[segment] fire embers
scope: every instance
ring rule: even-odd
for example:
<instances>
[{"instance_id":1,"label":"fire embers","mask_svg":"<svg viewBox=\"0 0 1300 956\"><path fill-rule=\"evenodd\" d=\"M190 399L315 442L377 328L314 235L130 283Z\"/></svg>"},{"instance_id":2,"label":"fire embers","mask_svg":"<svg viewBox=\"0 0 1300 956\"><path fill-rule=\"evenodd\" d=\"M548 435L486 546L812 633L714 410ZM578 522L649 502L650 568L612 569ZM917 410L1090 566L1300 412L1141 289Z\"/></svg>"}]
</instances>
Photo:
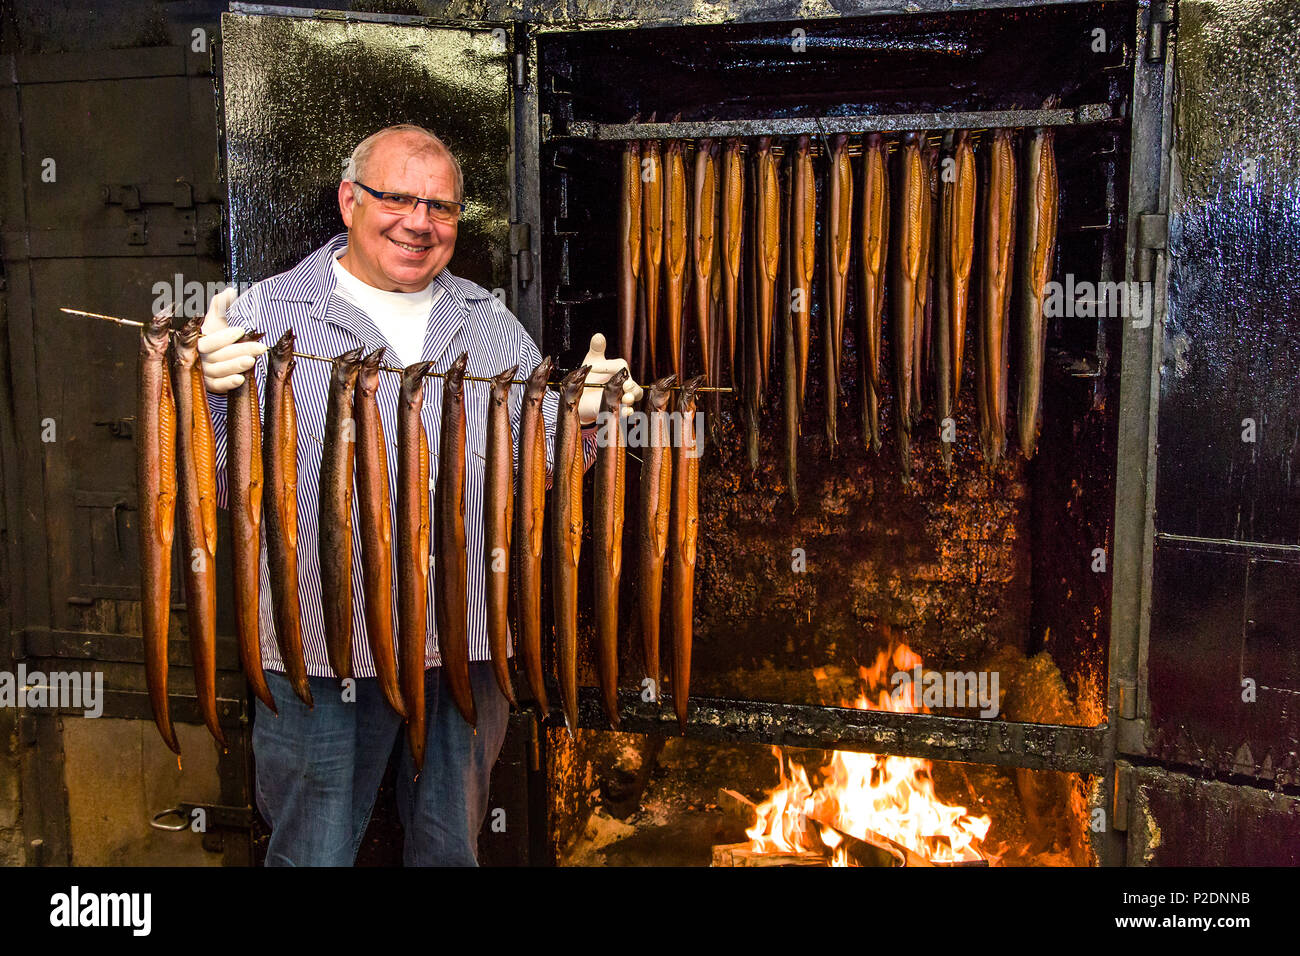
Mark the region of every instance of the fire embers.
<instances>
[{"instance_id":1,"label":"fire embers","mask_svg":"<svg viewBox=\"0 0 1300 956\"><path fill-rule=\"evenodd\" d=\"M624 149L620 295L622 352L643 380L671 372L680 380L698 370L708 385L730 385L740 393L734 407L744 420L751 468L757 470L761 415L769 404L774 347L781 349L780 378L793 377L793 387L775 386L785 430L786 482L797 507L797 456L806 412L817 407L830 453L838 446L841 404L856 401L863 446L881 452L881 413L891 405L893 438L902 476L910 477L923 410L933 410L942 465L950 471L969 324L974 324L975 409L984 457L993 466L1006 454L1008 378L1014 344L1019 389L1016 416L1020 451L1031 458L1039 429L1046 333L1041 302L1054 262L1059 199L1051 129L1001 130L854 136L728 139L722 151L714 139L634 142ZM846 327L857 355L856 382L845 382ZM807 396L810 362L820 364L821 402ZM1017 283L1015 332L1011 328L1012 283Z\"/></svg>"},{"instance_id":2,"label":"fire embers","mask_svg":"<svg viewBox=\"0 0 1300 956\"><path fill-rule=\"evenodd\" d=\"M928 759L834 751L829 764L810 778L804 767L787 761L779 748L772 748L780 767L780 784L756 810L756 824L747 831L753 851L764 853L796 853L806 850L832 850L833 865L850 865L856 840L895 852L908 864L964 864L988 862L980 847L992 823L991 817L970 814L965 807L946 803L936 793ZM922 659L903 644L880 652L871 668L861 668L862 689L856 699L843 706L903 713L928 712L918 688L898 676L921 670Z\"/></svg>"}]
</instances>

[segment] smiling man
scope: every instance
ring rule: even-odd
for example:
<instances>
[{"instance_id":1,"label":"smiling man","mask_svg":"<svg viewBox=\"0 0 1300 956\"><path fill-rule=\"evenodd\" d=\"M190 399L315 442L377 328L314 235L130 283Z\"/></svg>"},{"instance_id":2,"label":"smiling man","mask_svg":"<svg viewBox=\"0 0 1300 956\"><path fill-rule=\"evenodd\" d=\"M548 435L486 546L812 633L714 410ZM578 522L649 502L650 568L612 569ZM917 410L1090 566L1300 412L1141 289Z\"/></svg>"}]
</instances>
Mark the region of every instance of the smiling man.
<instances>
[{"instance_id":1,"label":"smiling man","mask_svg":"<svg viewBox=\"0 0 1300 956\"><path fill-rule=\"evenodd\" d=\"M477 726L469 727L455 707L442 674L432 613L426 647L426 757L418 779L400 717L388 706L379 687L365 629L360 530L354 523L353 689L342 687L329 665L325 647L322 594L317 545L318 489L330 370L325 362L297 362L293 378L298 421L298 561L303 646L314 706L310 708L294 696L275 639L267 562L262 556L260 606L261 656L279 716L257 701L253 732L258 807L272 827L267 865L352 865L364 834L386 765L400 734L402 741L397 793L406 865L475 865L478 833L486 816L490 773L504 740L509 709L489 668L484 580L483 503L488 388L481 383L466 383L467 439L465 514L469 574L468 623ZM219 296L210 309L199 346L212 403L218 462L225 462L225 394L251 370L265 395L263 351L292 327L297 351L332 357L354 348L386 349L388 365L433 361L435 371L445 371L462 352L469 354L468 374L487 377L516 364L523 379L541 362L540 351L515 317L487 290L449 271L464 201L462 168L442 140L421 127L402 125L381 130L359 143L346 164L337 195L346 230L288 271L260 282L232 304ZM388 443L397 437L398 376L383 375L377 396ZM423 421L431 449L438 449L442 393L436 378L425 390ZM585 363L593 366L587 382L603 383L626 363L604 358L604 335L595 335ZM552 460L557 398L551 391L544 402L548 464ZM579 411L584 424L595 425L601 389L588 388ZM512 425L517 440L523 385L515 385L511 398ZM595 428L583 429L587 466L595 457ZM629 378L624 393L625 413L642 392ZM390 493L396 488L397 455L389 453ZM262 331L264 343L244 340L245 330ZM225 475L218 474L218 498L225 507Z\"/></svg>"}]
</instances>

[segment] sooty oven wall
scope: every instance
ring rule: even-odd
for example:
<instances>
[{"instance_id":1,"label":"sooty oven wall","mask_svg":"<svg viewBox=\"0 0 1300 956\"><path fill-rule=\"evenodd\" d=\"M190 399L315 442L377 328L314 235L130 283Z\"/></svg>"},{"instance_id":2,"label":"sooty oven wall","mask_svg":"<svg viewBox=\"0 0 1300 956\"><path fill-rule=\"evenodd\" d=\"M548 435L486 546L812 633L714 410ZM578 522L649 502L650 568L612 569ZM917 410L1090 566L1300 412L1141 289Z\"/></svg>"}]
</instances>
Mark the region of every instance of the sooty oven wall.
<instances>
[{"instance_id":1,"label":"sooty oven wall","mask_svg":"<svg viewBox=\"0 0 1300 956\"><path fill-rule=\"evenodd\" d=\"M942 471L932 398L913 437L913 482L901 483L894 440L890 385L881 406L883 449L877 458L862 442L855 352L856 291L851 283L837 453L825 447L820 334L822 263L814 281L808 400L799 447L799 509L793 513L783 477L778 381L767 397L759 472L749 474L736 398L722 400L720 433L702 460L700 554L696 573L694 694L809 703L836 703L856 692L856 670L892 640L906 641L933 667L1000 670L1007 719L1094 724L1103 719L1110 576L1092 571L1095 548L1108 549L1112 527L1118 363L1110 360L1119 340L1115 324L1089 319L1055 319L1050 327L1043 433L1035 460L1025 464L1012 440L1007 461L990 471L979 453L974 406L974 342L968 337L953 472ZM568 121L626 122L634 116L696 120L1018 108L1110 102L1121 117L1131 80L1131 9L1109 5L817 22L809 28L805 53L791 51L791 24L628 30L540 36L541 112L549 114L556 137L542 148L544 348L576 366L593 331L605 331L615 347L619 144L566 138ZM1062 199L1056 275L1097 279L1123 256L1124 212L1113 200L1127 194L1127 121L1058 130ZM633 574L624 574L624 685L642 673ZM628 516L633 514L638 464L630 460ZM792 571L794 548L805 549L807 572ZM1091 50L1097 28L1106 30L1106 51ZM698 350L690 338L687 372L693 374ZM1013 434L1015 378L1009 384ZM882 369L891 367L887 334Z\"/></svg>"}]
</instances>

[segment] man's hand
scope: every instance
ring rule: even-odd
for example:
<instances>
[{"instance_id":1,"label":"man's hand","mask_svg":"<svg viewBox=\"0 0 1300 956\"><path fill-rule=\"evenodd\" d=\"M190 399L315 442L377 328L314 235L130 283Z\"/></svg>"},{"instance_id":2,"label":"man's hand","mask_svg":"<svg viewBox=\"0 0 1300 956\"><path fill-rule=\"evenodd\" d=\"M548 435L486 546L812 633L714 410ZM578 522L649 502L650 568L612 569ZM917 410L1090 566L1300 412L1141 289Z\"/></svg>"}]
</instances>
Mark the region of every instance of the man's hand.
<instances>
[{"instance_id":1,"label":"man's hand","mask_svg":"<svg viewBox=\"0 0 1300 956\"><path fill-rule=\"evenodd\" d=\"M254 366L256 359L266 351L268 346L260 342L240 341L245 334L245 329L228 326L225 319L227 309L237 296L236 289L227 289L214 297L205 316L197 346L201 361L205 385L208 391L218 394L223 394L243 384L245 373Z\"/></svg>"},{"instance_id":2,"label":"man's hand","mask_svg":"<svg viewBox=\"0 0 1300 956\"><path fill-rule=\"evenodd\" d=\"M611 359L605 358L606 338L599 332L592 336L588 353L580 364L592 366L586 380L587 385L603 385L621 369L629 368L623 358ZM603 389L586 387L578 404L580 423L585 426L596 422L600 409ZM642 397L643 389L632 380L630 373L624 382L620 413L624 418L632 413L634 403Z\"/></svg>"}]
</instances>

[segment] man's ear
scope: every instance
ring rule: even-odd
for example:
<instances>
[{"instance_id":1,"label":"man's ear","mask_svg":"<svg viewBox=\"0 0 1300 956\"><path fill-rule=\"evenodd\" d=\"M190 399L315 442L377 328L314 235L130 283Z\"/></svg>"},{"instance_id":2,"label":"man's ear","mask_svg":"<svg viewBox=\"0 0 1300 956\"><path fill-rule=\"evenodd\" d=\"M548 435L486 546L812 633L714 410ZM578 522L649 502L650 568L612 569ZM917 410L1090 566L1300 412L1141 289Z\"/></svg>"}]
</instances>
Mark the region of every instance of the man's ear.
<instances>
[{"instance_id":1,"label":"man's ear","mask_svg":"<svg viewBox=\"0 0 1300 956\"><path fill-rule=\"evenodd\" d=\"M344 225L350 229L352 225L353 209L356 202L355 189L351 182L343 181L339 185L338 199L340 211Z\"/></svg>"}]
</instances>

